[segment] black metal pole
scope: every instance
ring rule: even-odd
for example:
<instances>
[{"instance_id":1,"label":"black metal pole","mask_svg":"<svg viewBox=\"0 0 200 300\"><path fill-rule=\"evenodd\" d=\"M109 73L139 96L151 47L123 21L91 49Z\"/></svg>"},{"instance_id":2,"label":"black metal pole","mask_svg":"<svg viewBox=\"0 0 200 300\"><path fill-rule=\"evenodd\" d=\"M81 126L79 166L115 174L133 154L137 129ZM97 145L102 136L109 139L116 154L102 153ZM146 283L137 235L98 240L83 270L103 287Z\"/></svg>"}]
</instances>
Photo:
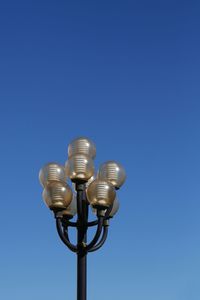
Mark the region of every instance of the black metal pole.
<instances>
[{"instance_id":1,"label":"black metal pole","mask_svg":"<svg viewBox=\"0 0 200 300\"><path fill-rule=\"evenodd\" d=\"M87 251L85 251L84 243L88 242L87 241L87 224L86 226L88 219L88 205L86 200L85 191L85 185L81 184L77 184L77 197L78 219L78 242L77 263L77 300L86 300L87 298Z\"/></svg>"},{"instance_id":2,"label":"black metal pole","mask_svg":"<svg viewBox=\"0 0 200 300\"><path fill-rule=\"evenodd\" d=\"M83 250L81 251L79 251L77 255L77 300L86 300L87 294L87 255L85 251Z\"/></svg>"}]
</instances>

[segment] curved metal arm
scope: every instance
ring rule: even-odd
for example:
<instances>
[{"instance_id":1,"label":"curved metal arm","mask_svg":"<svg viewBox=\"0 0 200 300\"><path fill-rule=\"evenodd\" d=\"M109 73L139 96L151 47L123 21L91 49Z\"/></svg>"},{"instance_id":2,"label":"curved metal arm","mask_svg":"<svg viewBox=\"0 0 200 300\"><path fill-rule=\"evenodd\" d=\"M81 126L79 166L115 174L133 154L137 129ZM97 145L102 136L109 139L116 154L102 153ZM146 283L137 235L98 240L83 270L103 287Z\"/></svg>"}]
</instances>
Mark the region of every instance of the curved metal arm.
<instances>
[{"instance_id":1,"label":"curved metal arm","mask_svg":"<svg viewBox=\"0 0 200 300\"><path fill-rule=\"evenodd\" d=\"M89 250L87 251L89 252L93 252L101 248L105 242L107 238L108 234L108 226L104 226L103 229L103 234L101 240L93 247Z\"/></svg>"},{"instance_id":2,"label":"curved metal arm","mask_svg":"<svg viewBox=\"0 0 200 300\"><path fill-rule=\"evenodd\" d=\"M67 221L67 226L73 227L77 227L77 222Z\"/></svg>"},{"instance_id":3,"label":"curved metal arm","mask_svg":"<svg viewBox=\"0 0 200 300\"><path fill-rule=\"evenodd\" d=\"M98 224L98 220L94 220L94 221L89 222L88 221L87 226L90 227L94 226Z\"/></svg>"},{"instance_id":4,"label":"curved metal arm","mask_svg":"<svg viewBox=\"0 0 200 300\"><path fill-rule=\"evenodd\" d=\"M105 216L106 219L109 219L110 214L113 208L113 203L107 210Z\"/></svg>"},{"instance_id":5,"label":"curved metal arm","mask_svg":"<svg viewBox=\"0 0 200 300\"><path fill-rule=\"evenodd\" d=\"M59 236L62 241L71 251L76 252L77 252L77 247L74 245L70 243L67 232L65 232L65 235L62 228L62 222L60 218L56 218L56 225Z\"/></svg>"},{"instance_id":6,"label":"curved metal arm","mask_svg":"<svg viewBox=\"0 0 200 300\"><path fill-rule=\"evenodd\" d=\"M86 251L89 251L97 242L101 234L104 220L104 217L103 216L99 216L98 219L98 224L97 228L96 233L93 239L85 248Z\"/></svg>"}]
</instances>

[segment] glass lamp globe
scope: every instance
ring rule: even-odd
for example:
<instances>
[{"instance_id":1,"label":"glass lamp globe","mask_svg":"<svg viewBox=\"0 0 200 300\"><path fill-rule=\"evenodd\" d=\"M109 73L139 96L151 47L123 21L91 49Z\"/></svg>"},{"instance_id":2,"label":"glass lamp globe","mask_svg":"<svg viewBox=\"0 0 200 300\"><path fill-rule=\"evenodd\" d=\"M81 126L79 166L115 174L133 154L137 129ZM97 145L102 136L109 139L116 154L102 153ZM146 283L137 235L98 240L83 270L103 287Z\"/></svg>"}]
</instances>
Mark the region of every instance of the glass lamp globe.
<instances>
[{"instance_id":1,"label":"glass lamp globe","mask_svg":"<svg viewBox=\"0 0 200 300\"><path fill-rule=\"evenodd\" d=\"M52 162L47 164L40 170L39 175L39 179L42 186L44 187L49 184L49 183L54 181L61 182L65 182L67 177L65 173L65 170L63 166L54 162Z\"/></svg>"},{"instance_id":2,"label":"glass lamp globe","mask_svg":"<svg viewBox=\"0 0 200 300\"><path fill-rule=\"evenodd\" d=\"M69 158L65 165L66 176L70 177L73 182L80 181L86 182L89 179L93 176L94 172L94 163L92 159L88 156L81 154L77 154Z\"/></svg>"},{"instance_id":3,"label":"glass lamp globe","mask_svg":"<svg viewBox=\"0 0 200 300\"><path fill-rule=\"evenodd\" d=\"M115 197L115 198L112 209L109 215L109 217L112 217L118 212L119 208L120 205L117 197ZM92 207L92 210L95 215L97 215L97 209L96 209ZM106 214L106 209L105 212Z\"/></svg>"},{"instance_id":4,"label":"glass lamp globe","mask_svg":"<svg viewBox=\"0 0 200 300\"><path fill-rule=\"evenodd\" d=\"M57 216L61 216L61 217L65 216L69 218L70 219L74 217L76 215L77 211L77 205L76 194L73 194L73 198L72 201L69 206L65 209L59 212L58 212Z\"/></svg>"},{"instance_id":5,"label":"glass lamp globe","mask_svg":"<svg viewBox=\"0 0 200 300\"><path fill-rule=\"evenodd\" d=\"M95 158L96 154L96 149L95 145L92 141L85 137L80 137L75 139L69 144L68 149L68 154L69 158L77 154L81 154L86 155L92 158Z\"/></svg>"},{"instance_id":6,"label":"glass lamp globe","mask_svg":"<svg viewBox=\"0 0 200 300\"><path fill-rule=\"evenodd\" d=\"M121 164L118 163L114 161L107 161L100 166L98 174L98 178L102 180L106 180L112 183L115 188L118 189L122 186L125 181L126 177L126 174L124 169Z\"/></svg>"},{"instance_id":7,"label":"glass lamp globe","mask_svg":"<svg viewBox=\"0 0 200 300\"><path fill-rule=\"evenodd\" d=\"M96 179L89 185L86 191L87 195L87 198L92 207L100 209L105 209L109 207L112 205L116 196L116 194L115 189L111 183L103 180Z\"/></svg>"},{"instance_id":8,"label":"glass lamp globe","mask_svg":"<svg viewBox=\"0 0 200 300\"><path fill-rule=\"evenodd\" d=\"M65 209L69 206L72 200L72 193L71 189L66 183L62 182L58 182L54 181L54 182L49 183L45 188L43 192L43 198L47 206L52 210L57 211Z\"/></svg>"}]
</instances>

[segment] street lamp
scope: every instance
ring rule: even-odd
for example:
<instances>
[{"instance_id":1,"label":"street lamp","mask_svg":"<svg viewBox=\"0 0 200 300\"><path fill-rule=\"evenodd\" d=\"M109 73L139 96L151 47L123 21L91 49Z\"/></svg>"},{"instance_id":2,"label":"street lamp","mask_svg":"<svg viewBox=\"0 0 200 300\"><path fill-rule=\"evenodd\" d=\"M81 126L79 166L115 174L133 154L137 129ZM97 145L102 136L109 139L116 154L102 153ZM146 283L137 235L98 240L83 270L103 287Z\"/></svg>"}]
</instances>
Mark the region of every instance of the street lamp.
<instances>
[{"instance_id":1,"label":"street lamp","mask_svg":"<svg viewBox=\"0 0 200 300\"><path fill-rule=\"evenodd\" d=\"M72 251L77 254L77 300L86 300L86 265L87 253L95 251L102 247L107 237L108 232L109 220L115 215L119 208L119 202L116 196L116 191L121 187L125 180L126 176L124 169L120 164L114 161L108 161L101 165L95 179L94 173L94 159L96 155L96 149L94 143L85 137L80 137L72 141L68 147L68 159L64 167L54 162L46 164L40 171L39 176L40 181L43 187L43 198L47 206L53 211L56 221L56 225L59 236L64 244ZM74 227L77 231L77 244L70 243L68 232L69 227ZM96 232L91 242L87 243L87 232L89 227L96 226ZM88 221L89 205L97 218L93 221ZM73 194L72 189L67 183L67 178L70 178L75 192ZM75 222L70 220L77 214L77 218Z\"/></svg>"}]
</instances>

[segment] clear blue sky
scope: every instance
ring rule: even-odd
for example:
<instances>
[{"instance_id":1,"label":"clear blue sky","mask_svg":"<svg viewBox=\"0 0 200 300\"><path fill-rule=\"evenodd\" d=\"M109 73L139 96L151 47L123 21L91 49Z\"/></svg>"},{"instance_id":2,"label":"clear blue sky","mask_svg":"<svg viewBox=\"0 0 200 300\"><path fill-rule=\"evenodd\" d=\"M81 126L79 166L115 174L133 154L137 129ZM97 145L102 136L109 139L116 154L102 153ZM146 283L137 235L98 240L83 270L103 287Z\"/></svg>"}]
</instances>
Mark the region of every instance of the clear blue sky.
<instances>
[{"instance_id":1,"label":"clear blue sky","mask_svg":"<svg viewBox=\"0 0 200 300\"><path fill-rule=\"evenodd\" d=\"M70 140L79 135L85 135L93 139L97 147L96 167L105 160L112 159L120 161L127 170L127 183L118 193L122 209L113 221L107 243L100 251L90 255L88 261L88 300L114 299L147 300L200 300L200 78L200 1L90 1L20 1L14 1L0 1L0 127L1 203L0 234L1 238L0 275L0 298L4 300L36 300L75 299L76 269L76 257L64 248L57 235L53 217L42 201L41 195L42 189L38 181L38 171L43 164L53 160L64 163L67 158L67 146Z\"/></svg>"}]
</instances>

